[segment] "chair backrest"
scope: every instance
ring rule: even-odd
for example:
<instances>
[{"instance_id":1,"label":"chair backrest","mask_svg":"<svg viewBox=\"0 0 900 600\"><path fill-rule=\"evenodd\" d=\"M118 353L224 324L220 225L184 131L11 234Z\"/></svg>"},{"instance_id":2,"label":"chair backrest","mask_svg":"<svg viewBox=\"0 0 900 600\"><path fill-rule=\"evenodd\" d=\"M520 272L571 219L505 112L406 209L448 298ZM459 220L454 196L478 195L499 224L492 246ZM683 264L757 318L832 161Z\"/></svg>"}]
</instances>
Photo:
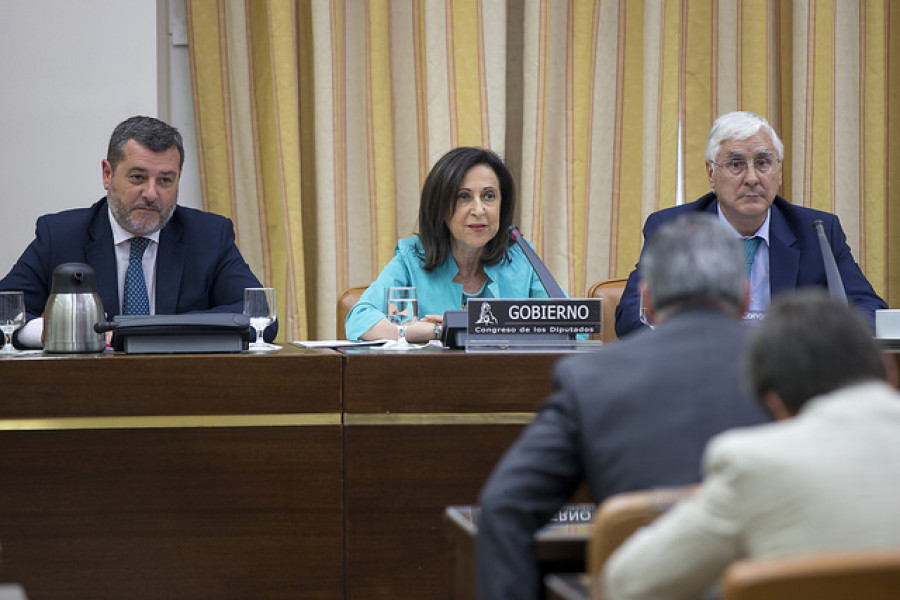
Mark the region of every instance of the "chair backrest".
<instances>
[{"instance_id":1,"label":"chair backrest","mask_svg":"<svg viewBox=\"0 0 900 600\"><path fill-rule=\"evenodd\" d=\"M362 294L366 290L368 286L357 286L346 289L338 296L336 308L336 339L345 339L346 335L345 328L345 322L347 315Z\"/></svg>"},{"instance_id":2,"label":"chair backrest","mask_svg":"<svg viewBox=\"0 0 900 600\"><path fill-rule=\"evenodd\" d=\"M827 553L765 559L747 559L736 562L730 566L723 577L724 600L843 600L847 599L888 600L900 597L900 549L889 550L842 553Z\"/></svg>"},{"instance_id":3,"label":"chair backrest","mask_svg":"<svg viewBox=\"0 0 900 600\"><path fill-rule=\"evenodd\" d=\"M615 331L615 311L624 290L628 278L619 278L615 279L610 279L594 283L588 290L587 298L603 298L602 311L602 336L597 336L591 335L592 339L601 339L604 343L608 343L617 341L617 337Z\"/></svg>"},{"instance_id":4,"label":"chair backrest","mask_svg":"<svg viewBox=\"0 0 900 600\"><path fill-rule=\"evenodd\" d=\"M606 499L598 508L595 514L592 534L588 547L586 567L589 574L596 575L600 573L606 561L616 548L628 537L638 529L652 522L676 503L694 493L699 486L693 485L681 487L659 488L617 494Z\"/></svg>"}]
</instances>

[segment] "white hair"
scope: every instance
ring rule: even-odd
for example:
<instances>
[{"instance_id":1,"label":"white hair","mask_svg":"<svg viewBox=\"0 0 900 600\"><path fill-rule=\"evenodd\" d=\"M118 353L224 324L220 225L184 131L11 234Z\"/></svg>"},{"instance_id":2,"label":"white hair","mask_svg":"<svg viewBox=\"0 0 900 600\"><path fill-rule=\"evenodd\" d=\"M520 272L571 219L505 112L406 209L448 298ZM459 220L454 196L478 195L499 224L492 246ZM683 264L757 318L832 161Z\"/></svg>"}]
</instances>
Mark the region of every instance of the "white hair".
<instances>
[{"instance_id":1,"label":"white hair","mask_svg":"<svg viewBox=\"0 0 900 600\"><path fill-rule=\"evenodd\" d=\"M778 161L783 160L783 143L769 123L762 117L754 113L745 111L737 111L724 114L717 118L710 131L707 144L705 157L707 162L715 162L722 142L728 140L744 140L752 136L762 129L766 133L771 137L776 150Z\"/></svg>"}]
</instances>

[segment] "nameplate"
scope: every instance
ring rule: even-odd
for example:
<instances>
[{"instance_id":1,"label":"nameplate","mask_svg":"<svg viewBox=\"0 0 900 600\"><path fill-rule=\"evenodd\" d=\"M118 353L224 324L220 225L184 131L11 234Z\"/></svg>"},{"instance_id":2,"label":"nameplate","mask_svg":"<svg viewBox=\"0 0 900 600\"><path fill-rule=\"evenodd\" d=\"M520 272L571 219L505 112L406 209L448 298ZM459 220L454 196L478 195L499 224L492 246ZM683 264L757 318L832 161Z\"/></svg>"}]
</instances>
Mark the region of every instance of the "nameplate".
<instances>
[{"instance_id":1,"label":"nameplate","mask_svg":"<svg viewBox=\"0 0 900 600\"><path fill-rule=\"evenodd\" d=\"M566 504L558 510L556 514L551 518L550 523L555 524L563 524L567 525L576 524L585 524L593 522L596 505L592 504Z\"/></svg>"},{"instance_id":2,"label":"nameplate","mask_svg":"<svg viewBox=\"0 0 900 600\"><path fill-rule=\"evenodd\" d=\"M473 298L468 301L467 307L468 319L467 332L470 339L490 339L513 338L520 336L573 336L577 334L595 334L601 332L601 299L495 299Z\"/></svg>"}]
</instances>

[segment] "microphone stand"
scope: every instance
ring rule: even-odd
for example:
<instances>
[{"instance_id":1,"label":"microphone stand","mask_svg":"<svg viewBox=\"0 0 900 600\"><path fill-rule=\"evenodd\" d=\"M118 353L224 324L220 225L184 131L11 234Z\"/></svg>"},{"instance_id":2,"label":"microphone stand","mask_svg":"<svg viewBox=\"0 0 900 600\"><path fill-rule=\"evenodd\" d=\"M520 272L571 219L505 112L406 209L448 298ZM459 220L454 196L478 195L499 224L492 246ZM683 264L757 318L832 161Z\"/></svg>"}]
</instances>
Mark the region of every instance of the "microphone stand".
<instances>
[{"instance_id":1,"label":"microphone stand","mask_svg":"<svg viewBox=\"0 0 900 600\"><path fill-rule=\"evenodd\" d=\"M552 298L566 298L567 296L552 275L549 270L526 241L523 235L515 225L511 225L508 230L513 241L515 241L525 254L529 262L537 274L549 297Z\"/></svg>"},{"instance_id":2,"label":"microphone stand","mask_svg":"<svg viewBox=\"0 0 900 600\"><path fill-rule=\"evenodd\" d=\"M813 226L816 231L823 258L826 275L827 285L829 293L832 298L845 304L848 303L845 291L836 261L827 240L824 230L824 226L822 221L818 219L813 222Z\"/></svg>"},{"instance_id":3,"label":"microphone stand","mask_svg":"<svg viewBox=\"0 0 900 600\"><path fill-rule=\"evenodd\" d=\"M550 273L546 266L536 254L515 225L508 228L512 240L516 242L525 254L529 262L536 273L550 298L567 298L565 293ZM458 348L465 346L467 333L467 310L451 310L444 313L441 339L444 346Z\"/></svg>"}]
</instances>

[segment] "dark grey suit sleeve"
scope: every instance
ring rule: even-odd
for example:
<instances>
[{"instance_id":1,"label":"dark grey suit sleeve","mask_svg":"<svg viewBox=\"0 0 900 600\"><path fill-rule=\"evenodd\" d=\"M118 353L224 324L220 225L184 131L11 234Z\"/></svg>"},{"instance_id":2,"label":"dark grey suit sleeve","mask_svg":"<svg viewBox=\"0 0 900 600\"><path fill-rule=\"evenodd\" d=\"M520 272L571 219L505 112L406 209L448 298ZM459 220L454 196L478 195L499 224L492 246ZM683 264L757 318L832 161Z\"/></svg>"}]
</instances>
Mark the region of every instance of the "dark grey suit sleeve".
<instances>
[{"instance_id":1,"label":"dark grey suit sleeve","mask_svg":"<svg viewBox=\"0 0 900 600\"><path fill-rule=\"evenodd\" d=\"M564 360L553 375L555 390L541 408L536 417L501 459L480 494L480 511L476 544L476 566L478 593L481 599L538 599L541 593L541 581L533 541L535 532L568 500L583 478L583 466L579 450L579 418L574 399L566 385Z\"/></svg>"}]
</instances>

